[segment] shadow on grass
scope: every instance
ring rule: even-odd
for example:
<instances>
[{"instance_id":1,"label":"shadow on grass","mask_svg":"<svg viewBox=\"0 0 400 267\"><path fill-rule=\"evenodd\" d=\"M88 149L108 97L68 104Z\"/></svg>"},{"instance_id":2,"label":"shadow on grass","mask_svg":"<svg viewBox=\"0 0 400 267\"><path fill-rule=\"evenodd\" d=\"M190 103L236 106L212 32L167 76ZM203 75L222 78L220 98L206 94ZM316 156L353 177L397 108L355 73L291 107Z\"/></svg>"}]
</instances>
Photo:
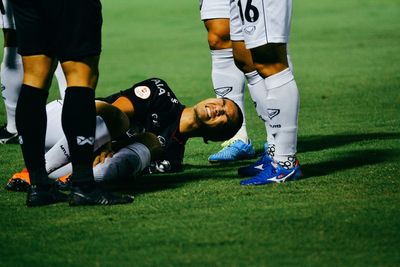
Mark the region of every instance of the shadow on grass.
<instances>
[{"instance_id":1,"label":"shadow on grass","mask_svg":"<svg viewBox=\"0 0 400 267\"><path fill-rule=\"evenodd\" d=\"M156 191L177 188L187 183L198 180L219 179L241 179L233 173L231 167L227 167L211 170L209 165L209 171L205 171L202 169L194 168L188 171L172 174L163 174L138 177L128 185L124 183L124 191L132 191L136 194L141 194ZM346 152L335 157L335 158L316 163L306 164L301 166L304 175L302 179L316 178L322 176L355 168L380 164L380 163L393 160L400 154L400 150L373 150L369 150Z\"/></svg>"},{"instance_id":2,"label":"shadow on grass","mask_svg":"<svg viewBox=\"0 0 400 267\"><path fill-rule=\"evenodd\" d=\"M145 176L139 177L128 183L124 183L124 191L132 191L136 194L144 193L180 187L184 184L197 180L218 179L240 179L236 174L236 170L240 167L253 162L255 160L245 160L231 163L198 165L185 164L185 168L183 172L171 174L164 174ZM334 151L330 159L320 162L305 164L301 166L304 175L303 179L313 178L364 166L380 164L380 163L393 160L400 154L400 150L367 149L362 151L344 152L341 155ZM323 136L313 136L302 138L299 142L299 152L315 151L343 146L349 144L361 141L370 140L379 140L400 139L400 133L372 133L368 134L361 134L347 135L343 134Z\"/></svg>"},{"instance_id":3,"label":"shadow on grass","mask_svg":"<svg viewBox=\"0 0 400 267\"><path fill-rule=\"evenodd\" d=\"M350 169L366 166L370 166L378 164L384 162L396 160L400 153L400 150L379 149L375 150L371 149L360 151L346 152L341 155L337 156L333 159L328 160L320 162L302 165L301 168L303 172L303 179L313 178L347 170Z\"/></svg>"},{"instance_id":4,"label":"shadow on grass","mask_svg":"<svg viewBox=\"0 0 400 267\"><path fill-rule=\"evenodd\" d=\"M320 136L308 136L299 138L298 143L298 152L300 153L305 152L318 151L330 148L334 148L362 141L375 140L383 140L400 139L400 133L367 133L365 134L339 134Z\"/></svg>"}]
</instances>

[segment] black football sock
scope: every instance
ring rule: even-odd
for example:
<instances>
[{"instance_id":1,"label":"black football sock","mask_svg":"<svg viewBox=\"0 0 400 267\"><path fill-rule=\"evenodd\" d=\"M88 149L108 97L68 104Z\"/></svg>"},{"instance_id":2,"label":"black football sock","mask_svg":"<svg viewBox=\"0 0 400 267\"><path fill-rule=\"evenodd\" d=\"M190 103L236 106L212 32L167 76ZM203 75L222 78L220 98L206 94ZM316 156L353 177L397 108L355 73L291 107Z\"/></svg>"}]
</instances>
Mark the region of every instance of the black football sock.
<instances>
[{"instance_id":1,"label":"black football sock","mask_svg":"<svg viewBox=\"0 0 400 267\"><path fill-rule=\"evenodd\" d=\"M45 162L44 153L47 118L46 113L46 103L48 95L48 91L23 84L19 96L16 109L16 122L17 130L19 135L22 152L25 164L30 174L31 185L40 185L48 183L47 174L45 170Z\"/></svg>"},{"instance_id":2,"label":"black football sock","mask_svg":"<svg viewBox=\"0 0 400 267\"><path fill-rule=\"evenodd\" d=\"M95 100L94 98L95 94L94 90L86 87L67 87L65 95L62 113L62 125L69 146L73 171L71 179L72 185L82 185L94 184L93 171L92 172L93 152L95 137L96 115Z\"/></svg>"}]
</instances>

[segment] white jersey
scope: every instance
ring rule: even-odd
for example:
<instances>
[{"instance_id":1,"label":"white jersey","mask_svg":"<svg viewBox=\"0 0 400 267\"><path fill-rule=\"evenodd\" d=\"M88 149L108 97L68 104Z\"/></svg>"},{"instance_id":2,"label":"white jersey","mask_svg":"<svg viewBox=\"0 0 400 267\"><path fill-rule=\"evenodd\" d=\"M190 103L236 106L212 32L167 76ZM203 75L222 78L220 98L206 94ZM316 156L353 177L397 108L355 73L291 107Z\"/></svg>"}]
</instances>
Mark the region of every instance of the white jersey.
<instances>
[{"instance_id":1,"label":"white jersey","mask_svg":"<svg viewBox=\"0 0 400 267\"><path fill-rule=\"evenodd\" d=\"M12 8L9 4L9 0L0 0L3 4L5 12L5 14L0 13L0 27L4 29L14 29L15 31L15 23Z\"/></svg>"},{"instance_id":2,"label":"white jersey","mask_svg":"<svg viewBox=\"0 0 400 267\"><path fill-rule=\"evenodd\" d=\"M229 6L229 1L231 0L200 0L200 12L201 20L224 18L229 19L230 15Z\"/></svg>"},{"instance_id":3,"label":"white jersey","mask_svg":"<svg viewBox=\"0 0 400 267\"><path fill-rule=\"evenodd\" d=\"M261 46L270 43L288 43L290 30L292 7L292 0L231 0L230 7L230 14L231 20L230 24L231 40L236 41L244 40L247 48L249 49Z\"/></svg>"}]
</instances>

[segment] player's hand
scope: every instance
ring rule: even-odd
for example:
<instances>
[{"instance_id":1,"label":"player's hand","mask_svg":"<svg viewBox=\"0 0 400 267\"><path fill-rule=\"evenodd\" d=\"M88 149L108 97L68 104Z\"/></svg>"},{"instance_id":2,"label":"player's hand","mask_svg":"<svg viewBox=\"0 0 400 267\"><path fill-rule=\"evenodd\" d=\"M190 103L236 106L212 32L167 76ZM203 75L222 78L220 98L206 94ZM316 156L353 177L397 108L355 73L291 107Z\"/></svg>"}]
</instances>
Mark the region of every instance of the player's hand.
<instances>
[{"instance_id":1,"label":"player's hand","mask_svg":"<svg viewBox=\"0 0 400 267\"><path fill-rule=\"evenodd\" d=\"M97 164L104 163L105 159L107 158L111 158L113 155L113 151L111 150L103 150L99 155L98 154L94 160L93 165L94 168Z\"/></svg>"}]
</instances>

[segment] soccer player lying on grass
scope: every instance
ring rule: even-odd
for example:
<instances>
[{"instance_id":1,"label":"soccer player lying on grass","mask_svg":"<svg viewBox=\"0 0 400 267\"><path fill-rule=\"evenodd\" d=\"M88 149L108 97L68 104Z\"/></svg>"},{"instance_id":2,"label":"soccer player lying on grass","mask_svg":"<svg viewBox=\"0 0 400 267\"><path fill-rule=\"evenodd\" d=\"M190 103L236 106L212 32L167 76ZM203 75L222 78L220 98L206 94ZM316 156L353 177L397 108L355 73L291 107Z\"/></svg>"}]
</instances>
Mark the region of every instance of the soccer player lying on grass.
<instances>
[{"instance_id":1,"label":"soccer player lying on grass","mask_svg":"<svg viewBox=\"0 0 400 267\"><path fill-rule=\"evenodd\" d=\"M98 100L96 104L97 116L95 143L95 155L99 155L95 160L94 173L96 181L109 181L128 177L141 171L150 165L151 155L161 154L158 161L152 163L152 171L171 172L181 171L185 144L190 137L201 137L206 141L223 141L232 137L241 126L243 119L242 111L233 101L223 98L212 98L204 100L191 107L186 107L180 103L173 92L164 80L157 78L153 78L138 83L127 89L120 92ZM60 121L62 106L62 101L56 100L47 105L48 121L46 140L46 168L50 178L56 179L71 172L69 164L69 152L67 142L63 134ZM29 174L22 172L15 175L8 181L6 188L10 190L24 191L29 183ZM152 133L156 136L159 144L155 145L150 136L146 136L143 142L143 136L138 134L144 132ZM161 153L157 153L157 145L161 146ZM117 152L111 157L110 148Z\"/></svg>"}]
</instances>

